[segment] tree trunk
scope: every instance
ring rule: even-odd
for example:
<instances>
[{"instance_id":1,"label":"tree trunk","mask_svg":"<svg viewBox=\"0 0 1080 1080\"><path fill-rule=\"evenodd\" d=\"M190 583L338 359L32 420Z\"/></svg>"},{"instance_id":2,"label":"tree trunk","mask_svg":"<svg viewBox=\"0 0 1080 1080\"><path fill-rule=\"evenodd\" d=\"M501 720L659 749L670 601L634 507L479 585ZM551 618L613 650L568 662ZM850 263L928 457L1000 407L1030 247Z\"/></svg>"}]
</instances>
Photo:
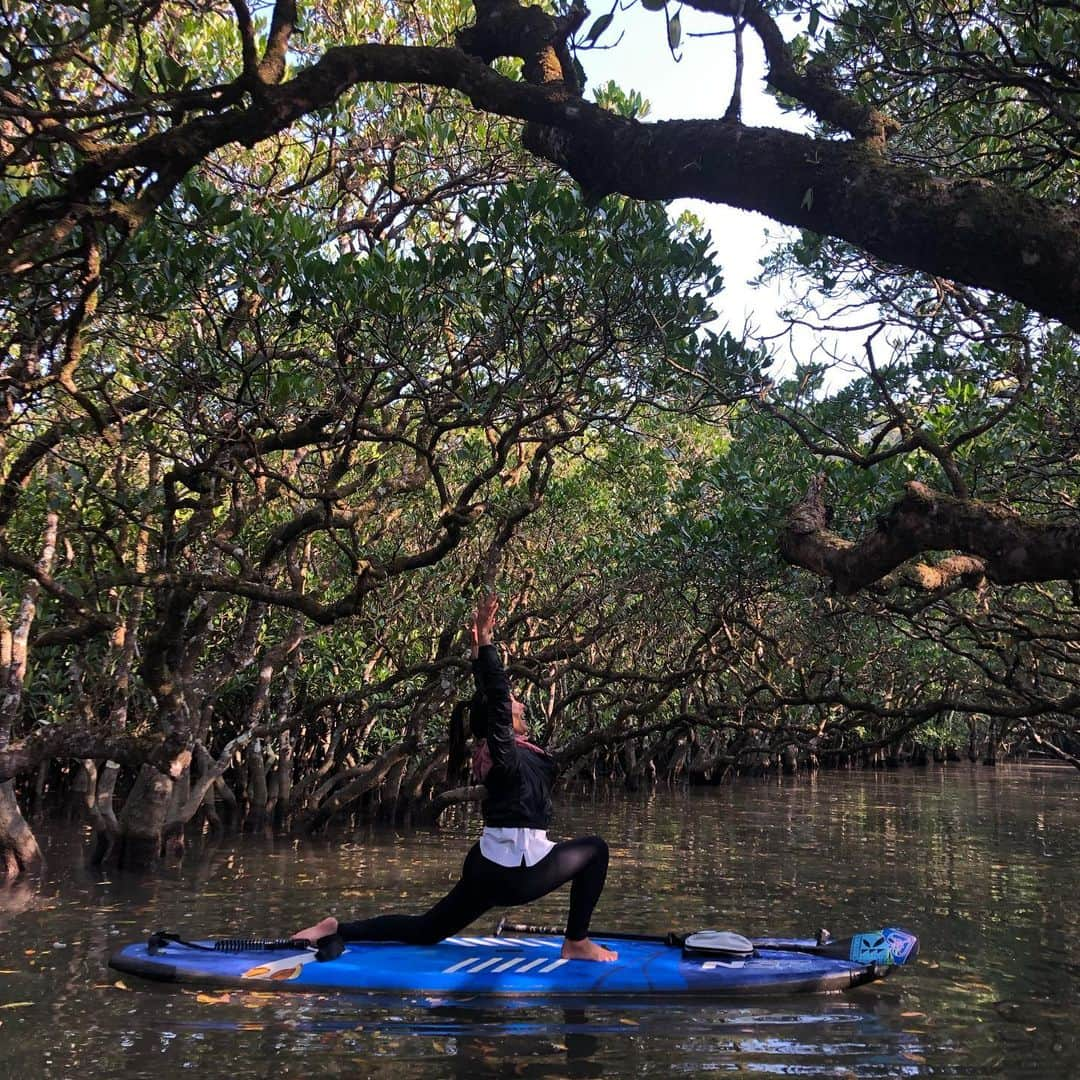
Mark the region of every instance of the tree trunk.
<instances>
[{"instance_id":1,"label":"tree trunk","mask_svg":"<svg viewBox=\"0 0 1080 1080\"><path fill-rule=\"evenodd\" d=\"M27 668L29 635L36 613L36 603L42 586L32 577L25 584L19 611L13 626L4 619L0 622L0 680L3 689L0 698L0 751L8 747L14 723L21 711L23 687ZM35 871L43 862L38 844L18 805L12 780L0 784L0 880L13 880L23 873ZM50 508L47 513L37 568L44 575L51 571L56 548L59 520L58 511Z\"/></svg>"},{"instance_id":2,"label":"tree trunk","mask_svg":"<svg viewBox=\"0 0 1080 1080\"><path fill-rule=\"evenodd\" d=\"M630 792L636 792L640 786L640 777L636 747L628 740L620 749L620 758L624 773L624 788Z\"/></svg>"},{"instance_id":3,"label":"tree trunk","mask_svg":"<svg viewBox=\"0 0 1080 1080\"><path fill-rule=\"evenodd\" d=\"M68 789L65 807L65 817L69 822L80 820L86 816L87 809L93 798L92 793L96 790L97 772L94 760L90 759L79 764Z\"/></svg>"},{"instance_id":4,"label":"tree trunk","mask_svg":"<svg viewBox=\"0 0 1080 1080\"><path fill-rule=\"evenodd\" d=\"M194 813L186 814L184 809L191 795L191 772L189 768L184 770L173 785L170 795L162 837L163 841L163 852L173 858L182 858L186 848L184 829L187 822Z\"/></svg>"},{"instance_id":5,"label":"tree trunk","mask_svg":"<svg viewBox=\"0 0 1080 1080\"><path fill-rule=\"evenodd\" d=\"M219 835L223 830L223 825L217 809L217 787L216 778L207 786L201 806L201 810L213 835ZM196 747L194 761L198 779L195 783L196 788L201 785L202 781L211 774L213 763L209 753L200 742Z\"/></svg>"},{"instance_id":6,"label":"tree trunk","mask_svg":"<svg viewBox=\"0 0 1080 1080\"><path fill-rule=\"evenodd\" d=\"M0 784L0 882L11 882L22 875L38 871L43 866L43 857L33 832L23 817L15 797L14 782L10 780Z\"/></svg>"},{"instance_id":7,"label":"tree trunk","mask_svg":"<svg viewBox=\"0 0 1080 1080\"><path fill-rule=\"evenodd\" d=\"M145 869L155 866L161 857L164 841L164 830L176 783L188 771L191 755L186 750L171 761L167 773L148 763L143 765L119 818L119 835L116 851L118 863L124 869Z\"/></svg>"},{"instance_id":8,"label":"tree trunk","mask_svg":"<svg viewBox=\"0 0 1080 1080\"><path fill-rule=\"evenodd\" d=\"M389 773L400 764L399 776L414 748L410 742L403 742L391 747L377 758L363 766L349 772L349 782L338 788L332 795L316 804L317 809L306 812L303 826L307 832L317 832L336 816L367 794L383 785Z\"/></svg>"},{"instance_id":9,"label":"tree trunk","mask_svg":"<svg viewBox=\"0 0 1080 1080\"><path fill-rule=\"evenodd\" d=\"M119 836L119 825L115 813L113 803L116 782L119 776L120 768L117 762L107 761L98 772L96 788L93 794L92 803L88 803L94 828L94 837L90 860L92 865L99 865L111 858Z\"/></svg>"},{"instance_id":10,"label":"tree trunk","mask_svg":"<svg viewBox=\"0 0 1080 1080\"><path fill-rule=\"evenodd\" d=\"M234 792L222 776L217 776L213 782L213 788L216 805L224 808L224 819L223 826L226 831L233 831L236 827L238 815L238 802Z\"/></svg>"},{"instance_id":11,"label":"tree trunk","mask_svg":"<svg viewBox=\"0 0 1080 1080\"><path fill-rule=\"evenodd\" d=\"M51 762L47 759L40 762L36 768L30 804L30 816L33 817L42 811L44 805L45 793L49 776Z\"/></svg>"},{"instance_id":12,"label":"tree trunk","mask_svg":"<svg viewBox=\"0 0 1080 1080\"><path fill-rule=\"evenodd\" d=\"M446 782L446 769L448 761L448 745L445 744L425 760L417 757L408 771L402 786L397 819L399 824L409 824L413 819L414 815L422 820L427 818L426 807L432 797L433 777L442 783Z\"/></svg>"},{"instance_id":13,"label":"tree trunk","mask_svg":"<svg viewBox=\"0 0 1080 1080\"><path fill-rule=\"evenodd\" d=\"M272 819L275 830L284 830L291 814L292 804L292 775L293 755L291 733L286 731L281 734L278 760L276 766L276 796Z\"/></svg>"},{"instance_id":14,"label":"tree trunk","mask_svg":"<svg viewBox=\"0 0 1080 1080\"><path fill-rule=\"evenodd\" d=\"M401 788L409 763L407 755L393 766L384 780L378 793L378 799L376 813L378 820L389 822L397 821Z\"/></svg>"},{"instance_id":15,"label":"tree trunk","mask_svg":"<svg viewBox=\"0 0 1080 1080\"><path fill-rule=\"evenodd\" d=\"M284 831L291 816L293 799L293 742L291 730L283 729L280 734L278 755L275 767L275 796L271 818L273 828L278 831ZM276 707L276 720L279 727L289 719L295 697L295 684L300 669L301 653L298 648L290 653L285 672L285 681Z\"/></svg>"},{"instance_id":16,"label":"tree trunk","mask_svg":"<svg viewBox=\"0 0 1080 1080\"><path fill-rule=\"evenodd\" d=\"M247 812L243 829L247 833L260 833L264 831L267 821L267 806L268 796L265 764L259 740L255 740L248 744L246 752L247 764Z\"/></svg>"}]
</instances>

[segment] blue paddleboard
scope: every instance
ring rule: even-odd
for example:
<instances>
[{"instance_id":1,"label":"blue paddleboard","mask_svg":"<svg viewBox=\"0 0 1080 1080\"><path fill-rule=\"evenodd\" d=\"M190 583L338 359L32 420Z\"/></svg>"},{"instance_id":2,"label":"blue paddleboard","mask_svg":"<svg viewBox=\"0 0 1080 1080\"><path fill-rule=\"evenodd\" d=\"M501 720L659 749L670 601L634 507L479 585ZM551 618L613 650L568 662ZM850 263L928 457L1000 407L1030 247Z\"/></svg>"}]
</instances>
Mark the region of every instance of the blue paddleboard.
<instances>
[{"instance_id":1,"label":"blue paddleboard","mask_svg":"<svg viewBox=\"0 0 1080 1080\"><path fill-rule=\"evenodd\" d=\"M562 959L560 937L546 935L454 936L435 945L413 946L395 943L351 943L333 960L319 961L313 951L294 948L214 951L214 942L129 944L110 957L110 966L122 972L157 980L193 983L207 987L240 987L265 990L520 997L675 996L700 995L733 996L841 991L880 978L916 954L917 938L897 929L853 937L852 956L845 958L817 954L813 940L757 939L753 954L743 957L697 954L653 938L593 939L619 952L617 961L606 963ZM879 942L875 953L857 943L861 937Z\"/></svg>"}]
</instances>

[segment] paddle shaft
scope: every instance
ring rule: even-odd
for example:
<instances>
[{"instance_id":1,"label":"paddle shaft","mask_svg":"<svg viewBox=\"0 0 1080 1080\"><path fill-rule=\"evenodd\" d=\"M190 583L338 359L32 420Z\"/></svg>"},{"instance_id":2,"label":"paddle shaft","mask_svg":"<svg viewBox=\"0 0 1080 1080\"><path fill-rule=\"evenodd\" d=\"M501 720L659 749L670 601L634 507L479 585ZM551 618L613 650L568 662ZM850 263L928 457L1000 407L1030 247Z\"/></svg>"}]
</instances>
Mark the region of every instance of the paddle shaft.
<instances>
[{"instance_id":1,"label":"paddle shaft","mask_svg":"<svg viewBox=\"0 0 1080 1080\"><path fill-rule=\"evenodd\" d=\"M618 932L595 931L595 936L615 940L636 940L654 942L673 946L682 944L682 937L671 932L667 936ZM500 936L504 931L516 933L553 935L560 936L564 934L564 929L558 927L546 926L535 924L522 924L503 921L496 926L495 936Z\"/></svg>"},{"instance_id":2,"label":"paddle shaft","mask_svg":"<svg viewBox=\"0 0 1080 1080\"><path fill-rule=\"evenodd\" d=\"M796 952L842 959L849 959L852 939L847 938L827 942L821 945L790 941L772 944L752 942L758 951L777 951ZM595 931L595 937L613 940L636 940L653 942L681 948L687 935L672 931L665 935L635 934L620 932ZM506 931L517 933L561 935L564 931L557 927L501 921L496 928L495 937Z\"/></svg>"}]
</instances>

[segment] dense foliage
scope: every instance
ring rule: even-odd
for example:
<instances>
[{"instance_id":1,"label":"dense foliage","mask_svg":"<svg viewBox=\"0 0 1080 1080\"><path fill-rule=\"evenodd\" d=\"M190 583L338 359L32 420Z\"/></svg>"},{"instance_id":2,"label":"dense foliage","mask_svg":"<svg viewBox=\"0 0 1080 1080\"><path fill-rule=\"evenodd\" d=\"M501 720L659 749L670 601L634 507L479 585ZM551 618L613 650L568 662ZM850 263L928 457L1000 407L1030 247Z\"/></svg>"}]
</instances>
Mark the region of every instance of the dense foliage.
<instances>
[{"instance_id":1,"label":"dense foliage","mask_svg":"<svg viewBox=\"0 0 1080 1080\"><path fill-rule=\"evenodd\" d=\"M504 597L501 637L536 728L575 780L717 779L737 770L1032 749L1078 763L1077 346L1057 292L1042 303L1005 273L975 273L988 233L971 225L964 260L906 257L874 231L832 227L827 175L776 198L774 217L805 227L765 263L792 296L790 320L846 342L804 360L717 327L722 267L700 222L628 196L676 194L612 182L626 148L601 133L631 131L646 103L614 85L576 106L589 51L620 18L588 24L580 7L534 15L527 35L517 3L318 4L302 14L280 2L266 19L236 3L130 5L96 1L87 7L17 5L0 16L4 370L0 387L0 572L4 695L0 703L0 844L12 875L37 857L17 803L74 799L95 827L96 853L145 863L194 823L318 827L364 816L437 818L450 805L472 799L461 735L469 677L463 625L471 601L489 587ZM1066 200L1075 191L1076 15L1070 10L788 4L809 31L786 44L766 8L693 4L763 38L772 89L821 127L796 154L857 146L849 186L889 180L897 233L919 238L915 173L944 173L980 197ZM597 121L588 166L566 107ZM639 140L636 166L662 177L672 162ZM742 179L768 192L788 166L781 140L769 173ZM670 9L662 48L692 48ZM529 119L523 144L583 183L529 157L507 115ZM721 130L740 128L738 94Z\"/></svg>"}]
</instances>

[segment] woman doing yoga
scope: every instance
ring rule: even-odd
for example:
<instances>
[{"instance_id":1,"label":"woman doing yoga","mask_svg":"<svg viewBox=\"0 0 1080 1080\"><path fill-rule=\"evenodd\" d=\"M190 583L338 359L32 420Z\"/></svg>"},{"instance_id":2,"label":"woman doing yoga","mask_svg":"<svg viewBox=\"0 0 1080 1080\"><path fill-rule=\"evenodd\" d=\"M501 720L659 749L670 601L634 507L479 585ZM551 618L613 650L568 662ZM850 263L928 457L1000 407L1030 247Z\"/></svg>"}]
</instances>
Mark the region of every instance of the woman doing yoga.
<instances>
[{"instance_id":1,"label":"woman doing yoga","mask_svg":"<svg viewBox=\"0 0 1080 1080\"><path fill-rule=\"evenodd\" d=\"M570 906L561 956L570 959L612 961L618 954L588 940L590 918L604 886L608 862L608 845L598 836L553 843L545 833L552 814L550 795L557 768L547 752L527 741L523 704L512 696L498 652L492 643L497 601L490 597L480 600L472 626L472 655L476 694L472 702L471 724L477 743L473 758L473 774L488 790L482 804L484 827L480 841L468 852L459 883L427 912L417 915L386 915L344 923L330 916L294 936L314 941L336 933L346 941L397 941L409 944L432 944L457 933L491 908L527 904L571 881Z\"/></svg>"}]
</instances>

